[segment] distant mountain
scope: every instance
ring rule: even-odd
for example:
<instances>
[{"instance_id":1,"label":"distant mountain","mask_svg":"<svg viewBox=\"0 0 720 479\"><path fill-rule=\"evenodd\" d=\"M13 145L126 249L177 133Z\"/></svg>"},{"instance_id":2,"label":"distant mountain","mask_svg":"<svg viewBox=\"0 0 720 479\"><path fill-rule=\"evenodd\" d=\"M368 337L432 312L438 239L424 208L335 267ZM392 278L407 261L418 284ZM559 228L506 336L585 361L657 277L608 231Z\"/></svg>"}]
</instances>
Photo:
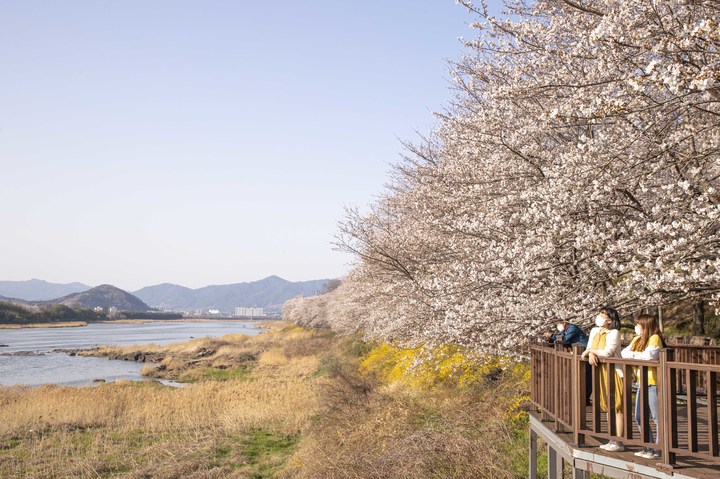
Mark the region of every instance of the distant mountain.
<instances>
[{"instance_id":1,"label":"distant mountain","mask_svg":"<svg viewBox=\"0 0 720 479\"><path fill-rule=\"evenodd\" d=\"M59 304L75 308L90 308L101 307L107 310L111 307L124 311L149 311L152 309L140 299L133 295L111 285L102 285L86 291L72 294L53 300L44 302L52 304Z\"/></svg>"},{"instance_id":2,"label":"distant mountain","mask_svg":"<svg viewBox=\"0 0 720 479\"><path fill-rule=\"evenodd\" d=\"M192 306L194 303L195 290L179 285L168 283L164 283L158 285L145 287L137 291L134 291L133 294L148 304L159 309L173 309L177 310L190 309L197 309Z\"/></svg>"},{"instance_id":3,"label":"distant mountain","mask_svg":"<svg viewBox=\"0 0 720 479\"><path fill-rule=\"evenodd\" d=\"M212 308L228 313L232 313L235 307L263 307L269 312L280 311L283 303L289 299L298 295L311 296L319 293L328 281L324 279L300 282L291 282L276 276L271 276L258 281L224 285L215 285L194 289L168 283L146 287L132 293L154 308L181 311L206 310Z\"/></svg>"},{"instance_id":4,"label":"distant mountain","mask_svg":"<svg viewBox=\"0 0 720 479\"><path fill-rule=\"evenodd\" d=\"M0 281L0 296L11 298L21 299L27 301L39 301L57 298L74 293L86 291L92 287L77 282L66 284L51 283L37 279L32 279L25 281Z\"/></svg>"}]
</instances>

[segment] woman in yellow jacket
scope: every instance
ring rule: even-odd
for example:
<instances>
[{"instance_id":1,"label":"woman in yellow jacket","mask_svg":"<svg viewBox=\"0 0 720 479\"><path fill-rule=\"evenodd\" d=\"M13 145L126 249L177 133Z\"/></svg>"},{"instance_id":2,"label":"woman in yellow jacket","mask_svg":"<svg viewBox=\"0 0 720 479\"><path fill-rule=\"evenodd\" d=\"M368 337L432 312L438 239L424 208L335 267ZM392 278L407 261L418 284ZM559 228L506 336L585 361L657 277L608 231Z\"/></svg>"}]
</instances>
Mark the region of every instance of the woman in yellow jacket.
<instances>
[{"instance_id":1,"label":"woman in yellow jacket","mask_svg":"<svg viewBox=\"0 0 720 479\"><path fill-rule=\"evenodd\" d=\"M636 336L629 345L621 353L623 358L641 360L657 360L660 349L665 346L655 317L647 314L643 314L637 317L635 329ZM651 415L657 430L658 426L658 402L657 379L657 367L649 367L648 372L648 402ZM635 407L635 419L638 425L642 430L641 403L642 391L638 388ZM656 449L644 447L643 451L638 451L635 455L649 459L659 458L660 454ZM653 439L653 433L651 428L648 432L649 442L659 443L659 438ZM639 378L641 368L636 368L635 376Z\"/></svg>"}]
</instances>

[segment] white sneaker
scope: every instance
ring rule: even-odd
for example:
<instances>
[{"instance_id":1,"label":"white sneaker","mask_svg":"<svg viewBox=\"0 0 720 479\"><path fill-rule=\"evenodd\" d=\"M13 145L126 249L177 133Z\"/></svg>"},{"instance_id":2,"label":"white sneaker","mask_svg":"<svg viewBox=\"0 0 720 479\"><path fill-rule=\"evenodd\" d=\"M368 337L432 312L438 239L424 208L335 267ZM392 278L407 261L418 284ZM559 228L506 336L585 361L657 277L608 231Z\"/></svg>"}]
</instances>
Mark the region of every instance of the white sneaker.
<instances>
[{"instance_id":1,"label":"white sneaker","mask_svg":"<svg viewBox=\"0 0 720 479\"><path fill-rule=\"evenodd\" d=\"M613 444L613 442L611 441L606 444L603 444L599 446L600 449L607 450L607 448Z\"/></svg>"},{"instance_id":2,"label":"white sneaker","mask_svg":"<svg viewBox=\"0 0 720 479\"><path fill-rule=\"evenodd\" d=\"M639 453L635 453L635 455L646 459L658 459L662 456L661 455L658 451L649 449L648 449Z\"/></svg>"},{"instance_id":3,"label":"white sneaker","mask_svg":"<svg viewBox=\"0 0 720 479\"><path fill-rule=\"evenodd\" d=\"M620 452L625 451L625 446L617 442L614 442L609 444L604 449L609 452Z\"/></svg>"}]
</instances>

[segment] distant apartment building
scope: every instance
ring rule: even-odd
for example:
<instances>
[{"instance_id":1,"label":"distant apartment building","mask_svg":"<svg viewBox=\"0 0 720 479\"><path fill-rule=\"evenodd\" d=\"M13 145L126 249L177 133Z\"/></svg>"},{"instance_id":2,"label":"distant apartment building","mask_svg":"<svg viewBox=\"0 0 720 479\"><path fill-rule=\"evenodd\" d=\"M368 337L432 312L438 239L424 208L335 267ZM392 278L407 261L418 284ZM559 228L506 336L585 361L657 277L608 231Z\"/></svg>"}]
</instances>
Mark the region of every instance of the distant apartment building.
<instances>
[{"instance_id":1,"label":"distant apartment building","mask_svg":"<svg viewBox=\"0 0 720 479\"><path fill-rule=\"evenodd\" d=\"M236 307L234 316L239 317L264 317L265 315L264 310L265 309L261 308Z\"/></svg>"}]
</instances>

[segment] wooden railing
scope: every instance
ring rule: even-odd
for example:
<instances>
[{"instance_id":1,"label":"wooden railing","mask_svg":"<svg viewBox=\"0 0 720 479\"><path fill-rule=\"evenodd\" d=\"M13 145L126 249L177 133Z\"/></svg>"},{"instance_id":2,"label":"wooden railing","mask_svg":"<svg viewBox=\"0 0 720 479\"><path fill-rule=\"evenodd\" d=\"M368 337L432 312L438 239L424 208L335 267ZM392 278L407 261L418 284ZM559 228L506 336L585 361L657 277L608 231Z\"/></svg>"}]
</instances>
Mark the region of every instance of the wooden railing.
<instances>
[{"instance_id":1,"label":"wooden railing","mask_svg":"<svg viewBox=\"0 0 720 479\"><path fill-rule=\"evenodd\" d=\"M574 348L531 346L531 397L543 420L554 422L555 431L572 433L574 445L583 446L587 435L599 439L623 441L626 445L659 449L663 452L661 461L671 470L677 455L698 457L720 465L720 453L718 445L718 391L720 376L720 348L679 345L661 350L659 361L628 360L617 358L599 358L599 366L593 367L580 357L583 347L577 344ZM660 444L649 442L648 432L652 424L648 402L648 372L651 367L657 368L658 408L658 428L655 432ZM599 390L600 380L599 367L609 371L617 370L622 376L621 385L623 400L615 397L615 387L610 387L614 374L605 374L609 393L608 415L600 410ZM635 424L632 377L636 368L639 372L637 391L642 391L641 415L643 423L642 435ZM586 402L586 370L591 367L592 400L590 406ZM622 423L624 427L621 435L616 429L616 409L623 414Z\"/></svg>"},{"instance_id":2,"label":"wooden railing","mask_svg":"<svg viewBox=\"0 0 720 479\"><path fill-rule=\"evenodd\" d=\"M678 362L695 364L720 365L720 347L716 346L704 346L681 344L670 344L668 347L674 351L674 360ZM676 386L678 394L684 394L686 389L686 376L680 371L676 371ZM697 379L697 389L707 394L706 389L706 375L700 375Z\"/></svg>"}]
</instances>

